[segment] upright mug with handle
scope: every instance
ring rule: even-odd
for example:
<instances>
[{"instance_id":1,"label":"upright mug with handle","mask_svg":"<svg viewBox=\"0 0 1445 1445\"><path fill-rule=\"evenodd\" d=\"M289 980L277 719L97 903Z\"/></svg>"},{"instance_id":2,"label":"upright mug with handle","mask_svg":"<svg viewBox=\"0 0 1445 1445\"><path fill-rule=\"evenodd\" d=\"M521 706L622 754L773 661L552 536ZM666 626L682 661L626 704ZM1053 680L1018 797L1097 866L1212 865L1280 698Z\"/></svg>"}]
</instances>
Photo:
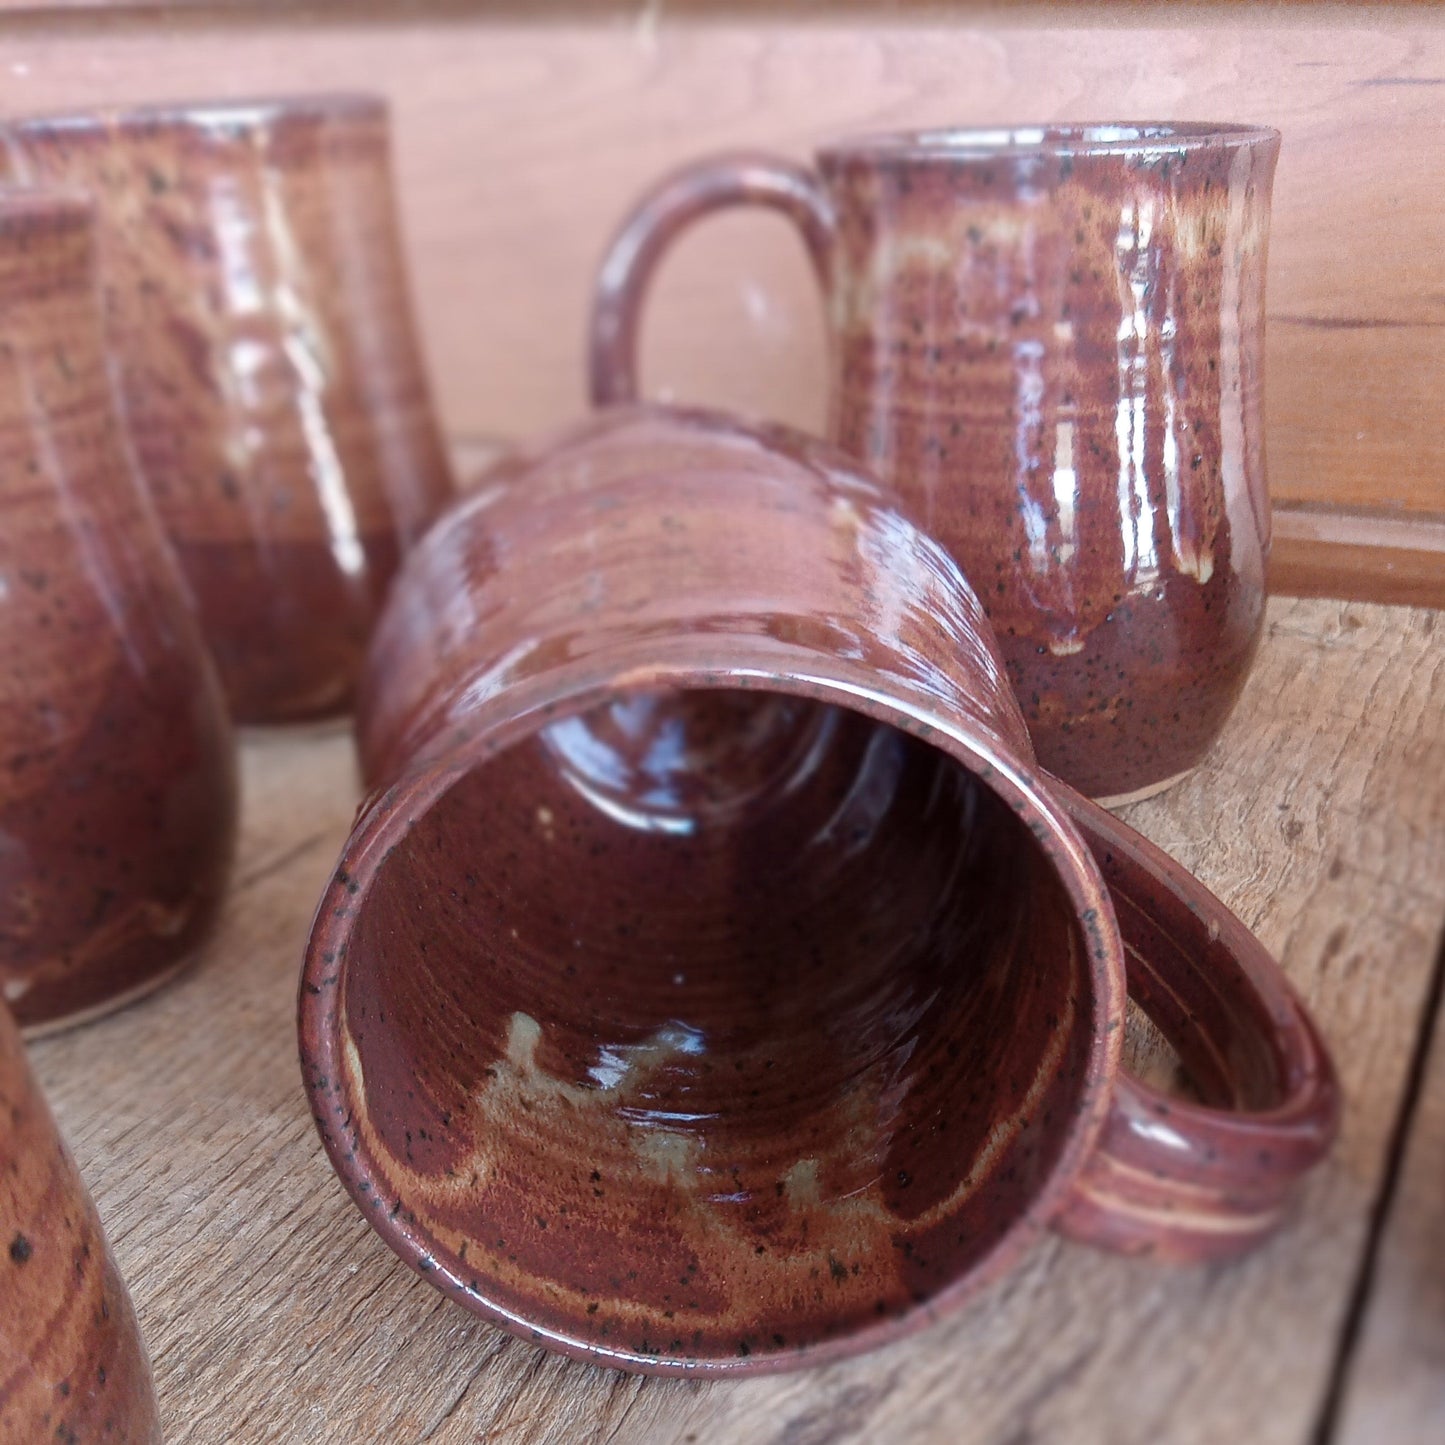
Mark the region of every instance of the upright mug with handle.
<instances>
[{"instance_id":1,"label":"upright mug with handle","mask_svg":"<svg viewBox=\"0 0 1445 1445\"><path fill-rule=\"evenodd\" d=\"M593 400L612 404L635 395L637 314L649 278L669 242L696 217L745 202L780 210L799 226L827 298L830 335L830 436L901 493L914 518L958 559L990 614L1043 765L1091 795L1119 801L1165 788L1199 763L1237 699L1261 633L1271 519L1265 482L1260 379L1268 212L1279 134L1263 127L1139 124L944 131L866 138L825 147L812 170L766 156L727 156L684 167L641 199L616 236L599 275L590 346Z\"/></svg>"}]
</instances>

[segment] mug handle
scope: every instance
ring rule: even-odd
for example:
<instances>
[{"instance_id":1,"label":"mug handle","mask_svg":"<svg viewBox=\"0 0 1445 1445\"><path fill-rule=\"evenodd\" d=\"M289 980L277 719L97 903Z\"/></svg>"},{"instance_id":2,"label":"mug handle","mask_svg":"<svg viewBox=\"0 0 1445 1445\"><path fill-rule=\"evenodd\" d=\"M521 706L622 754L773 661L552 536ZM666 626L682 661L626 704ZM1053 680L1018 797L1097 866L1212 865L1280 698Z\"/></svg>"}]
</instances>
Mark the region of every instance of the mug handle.
<instances>
[{"instance_id":1,"label":"mug handle","mask_svg":"<svg viewBox=\"0 0 1445 1445\"><path fill-rule=\"evenodd\" d=\"M588 341L591 402L599 407L638 399L637 338L641 304L652 275L668 246L692 221L725 208L753 204L781 212L798 227L825 295L831 271L836 212L816 173L792 162L764 154L736 153L691 163L664 177L639 199L613 238L597 277Z\"/></svg>"},{"instance_id":2,"label":"mug handle","mask_svg":"<svg viewBox=\"0 0 1445 1445\"><path fill-rule=\"evenodd\" d=\"M1250 1249L1280 1224L1300 1177L1327 1154L1337 1132L1341 1097L1330 1056L1313 1023L1274 959L1235 915L1183 868L1125 824L1060 782L1051 784L1086 840L1111 893L1126 953L1129 993L1174 1047L1200 1094L1199 1103L1174 1098L1121 1071L1098 1145L1053 1224L1064 1236L1114 1251L1188 1262L1227 1258Z\"/></svg>"}]
</instances>

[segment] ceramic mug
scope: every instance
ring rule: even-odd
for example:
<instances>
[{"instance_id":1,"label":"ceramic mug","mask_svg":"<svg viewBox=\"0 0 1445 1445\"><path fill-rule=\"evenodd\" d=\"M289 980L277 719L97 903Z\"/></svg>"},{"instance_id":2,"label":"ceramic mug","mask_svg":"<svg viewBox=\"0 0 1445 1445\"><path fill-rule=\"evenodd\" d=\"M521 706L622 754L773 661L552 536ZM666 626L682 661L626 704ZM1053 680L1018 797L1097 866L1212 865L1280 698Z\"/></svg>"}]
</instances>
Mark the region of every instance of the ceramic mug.
<instances>
[{"instance_id":1,"label":"ceramic mug","mask_svg":"<svg viewBox=\"0 0 1445 1445\"><path fill-rule=\"evenodd\" d=\"M41 1441L116 1441L128 1445L159 1445L161 1437L150 1367L132 1305L113 1259L92 1202L29 1069L18 1032L4 1005L0 1007L0 1296L0 1445L32 1445Z\"/></svg>"},{"instance_id":2,"label":"ceramic mug","mask_svg":"<svg viewBox=\"0 0 1445 1445\"><path fill-rule=\"evenodd\" d=\"M405 564L374 640L357 717L369 795L318 908L304 962L299 1022L304 1081L332 1163L370 1223L402 1258L456 1301L524 1337L594 1363L656 1373L715 1374L786 1369L868 1348L949 1310L1051 1224L1081 1239L1188 1260L1236 1252L1274 1225L1299 1175L1327 1147L1337 1106L1328 1056L1275 965L1209 894L1125 827L1040 772L981 609L946 553L907 522L877 483L824 442L703 412L617 409L495 470L431 532ZM1208 1107L1167 1099L1118 1070L1128 952L1143 1000L1200 1070Z\"/></svg>"},{"instance_id":3,"label":"ceramic mug","mask_svg":"<svg viewBox=\"0 0 1445 1445\"><path fill-rule=\"evenodd\" d=\"M822 149L812 170L766 156L723 157L683 168L645 195L622 225L599 274L591 338L591 386L596 402L628 401L637 392L636 336L643 293L670 240L700 215L747 202L779 210L799 225L827 298L830 338L830 436L900 493L912 518L954 554L988 611L1043 765L1093 796L1120 802L1164 788L1198 765L1238 697L1261 634L1270 521L1264 464L1261 385L1267 228L1278 133L1255 127L1177 124L1056 126L926 132L847 141Z\"/></svg>"},{"instance_id":4,"label":"ceramic mug","mask_svg":"<svg viewBox=\"0 0 1445 1445\"><path fill-rule=\"evenodd\" d=\"M126 417L147 483L196 599L234 716L242 724L303 720L348 710L367 637L400 555L450 495L452 483L414 332L392 192L387 107L378 97L335 95L288 99L154 106L15 121L4 127L6 163L17 177L82 187L96 197L107 318Z\"/></svg>"},{"instance_id":5,"label":"ceramic mug","mask_svg":"<svg viewBox=\"0 0 1445 1445\"><path fill-rule=\"evenodd\" d=\"M234 747L223 698L174 563L130 461L110 389L95 282L90 206L83 197L40 192L0 191L0 510L0 995L25 1027L49 1024L116 1006L159 985L189 959L214 918L233 849L237 819Z\"/></svg>"}]
</instances>

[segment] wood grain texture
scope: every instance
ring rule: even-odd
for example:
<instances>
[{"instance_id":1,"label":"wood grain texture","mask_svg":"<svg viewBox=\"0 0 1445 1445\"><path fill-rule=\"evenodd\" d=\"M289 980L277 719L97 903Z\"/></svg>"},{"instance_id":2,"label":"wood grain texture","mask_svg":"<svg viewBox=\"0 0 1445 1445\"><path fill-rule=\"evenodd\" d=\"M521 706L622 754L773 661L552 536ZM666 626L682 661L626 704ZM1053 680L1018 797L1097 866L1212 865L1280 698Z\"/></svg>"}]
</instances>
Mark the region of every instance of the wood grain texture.
<instances>
[{"instance_id":1,"label":"wood grain texture","mask_svg":"<svg viewBox=\"0 0 1445 1445\"><path fill-rule=\"evenodd\" d=\"M1177 1272L1048 1241L1017 1272L950 1322L879 1354L798 1377L711 1386L612 1375L541 1354L478 1323L402 1268L360 1220L328 1168L307 1113L294 1052L294 999L299 953L315 900L350 822L357 789L350 743L343 734L252 737L245 746L245 826L241 857L222 928L199 968L171 989L112 1019L35 1045L34 1061L90 1183L152 1348L170 1442L525 1442L844 1441L1208 1445L1297 1445L1306 1438L1331 1370L1445 912L1445 654L1435 613L1316 601L1273 601L1263 652L1238 712L1205 766L1180 788L1132 809L1131 819L1203 877L1277 951L1334 1045L1349 1103L1340 1145L1285 1232L1255 1256L1232 1266Z\"/></svg>"},{"instance_id":2,"label":"wood grain texture","mask_svg":"<svg viewBox=\"0 0 1445 1445\"><path fill-rule=\"evenodd\" d=\"M708 150L749 144L804 157L818 141L849 132L950 122L1117 117L1249 119L1284 130L1272 247L1267 389L1271 478L1281 499L1445 512L1445 442L1437 380L1445 371L1445 192L1436 182L1445 161L1445 17L1425 6L1031 5L1004 11L913 4L788 7L597 3L576 5L220 6L0 21L0 113L44 110L92 102L350 86L379 88L394 98L400 181L421 317L448 430L461 436L520 435L571 417L582 407L581 337L592 269L625 205L664 168ZM823 415L820 311L799 246L775 218L723 217L687 239L667 267L650 313L645 372L652 390L816 425Z\"/></svg>"},{"instance_id":3,"label":"wood grain texture","mask_svg":"<svg viewBox=\"0 0 1445 1445\"><path fill-rule=\"evenodd\" d=\"M1435 1020L1434 1035L1410 1129L1401 1177L1386 1221L1358 1348L1345 1377L1338 1445L1379 1445L1383 1442L1438 1441L1445 1437L1445 1007L1443 1003Z\"/></svg>"},{"instance_id":4,"label":"wood grain texture","mask_svg":"<svg viewBox=\"0 0 1445 1445\"><path fill-rule=\"evenodd\" d=\"M1270 590L1284 595L1338 597L1407 605L1445 605L1445 517L1416 513L1383 513L1297 503L1275 504L1273 542L1269 571Z\"/></svg>"}]
</instances>

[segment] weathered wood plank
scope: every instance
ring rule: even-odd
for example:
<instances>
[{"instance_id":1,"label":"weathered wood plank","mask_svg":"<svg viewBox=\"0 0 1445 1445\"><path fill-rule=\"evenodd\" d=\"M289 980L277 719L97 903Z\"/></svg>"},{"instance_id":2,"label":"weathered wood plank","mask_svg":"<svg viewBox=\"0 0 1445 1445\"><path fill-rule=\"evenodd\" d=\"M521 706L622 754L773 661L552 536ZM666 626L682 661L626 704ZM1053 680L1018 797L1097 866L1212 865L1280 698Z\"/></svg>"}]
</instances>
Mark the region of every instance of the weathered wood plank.
<instances>
[{"instance_id":1,"label":"weathered wood plank","mask_svg":"<svg viewBox=\"0 0 1445 1445\"><path fill-rule=\"evenodd\" d=\"M1445 517L1413 513L1367 512L1336 507L1277 503L1274 509L1273 542L1269 573L1270 590L1286 595L1340 597L1408 605L1445 605Z\"/></svg>"},{"instance_id":2,"label":"weathered wood plank","mask_svg":"<svg viewBox=\"0 0 1445 1445\"><path fill-rule=\"evenodd\" d=\"M1338 1445L1432 1445L1445 1437L1445 1008L1443 1004L1434 1023L1433 1044L1427 1059L1407 1141L1403 1169L1385 1223L1356 1350L1344 1375Z\"/></svg>"},{"instance_id":3,"label":"weathered wood plank","mask_svg":"<svg viewBox=\"0 0 1445 1445\"><path fill-rule=\"evenodd\" d=\"M629 1379L547 1357L476 1322L402 1268L362 1223L329 1171L307 1114L294 1048L294 983L309 913L349 823L357 789L346 736L262 736L247 740L244 846L222 929L200 967L168 991L112 1019L35 1045L36 1064L95 1193L155 1355L162 1405L173 1444L227 1442L616 1442L876 1440L1001 1445L1021 1442L1300 1445L1328 1381L1445 910L1445 653L1434 613L1276 599L1260 661L1228 734L1192 780L1133 811L1133 820L1205 878L1279 953L1333 1042L1349 1099L1340 1148L1285 1233L1254 1257L1229 1267L1177 1272L1050 1242L954 1320L880 1354L802 1376L723 1386Z\"/></svg>"}]
</instances>

